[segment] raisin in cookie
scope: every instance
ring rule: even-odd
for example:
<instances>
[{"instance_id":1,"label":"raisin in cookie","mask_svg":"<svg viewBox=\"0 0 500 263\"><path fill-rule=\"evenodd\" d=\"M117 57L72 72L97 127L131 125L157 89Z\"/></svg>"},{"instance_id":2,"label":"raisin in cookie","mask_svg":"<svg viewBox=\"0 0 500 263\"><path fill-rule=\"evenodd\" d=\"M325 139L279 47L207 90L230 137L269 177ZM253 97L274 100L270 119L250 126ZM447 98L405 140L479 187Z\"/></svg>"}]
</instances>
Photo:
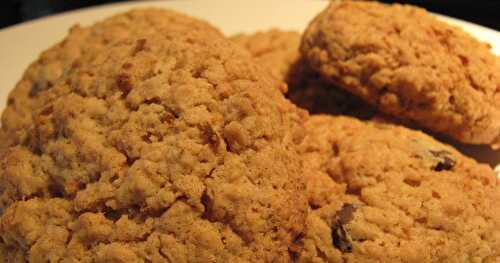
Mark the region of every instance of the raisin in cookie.
<instances>
[{"instance_id":1,"label":"raisin in cookie","mask_svg":"<svg viewBox=\"0 0 500 263\"><path fill-rule=\"evenodd\" d=\"M273 29L268 31L257 32L253 34L242 34L231 37L231 40L248 50L260 64L268 68L275 77L284 81L288 86L287 97L297 105L313 113L348 114L363 118L367 118L373 115L375 111L360 99L340 89L336 88L322 79L316 72L308 67L307 62L300 57L299 48L301 36L298 32L292 31L284 31L277 29Z\"/></svg>"},{"instance_id":2,"label":"raisin in cookie","mask_svg":"<svg viewBox=\"0 0 500 263\"><path fill-rule=\"evenodd\" d=\"M153 32L138 32L101 49L87 50L47 89L41 89L34 96L40 102L33 105L33 124L26 130L26 143L13 145L2 153L0 160L0 252L7 262L287 262L296 250L292 243L304 227L307 205L300 159L295 148L301 139L301 125L306 114L287 101L275 86L273 78L254 63L248 53L224 38L197 28L158 29Z\"/></svg>"},{"instance_id":3,"label":"raisin in cookie","mask_svg":"<svg viewBox=\"0 0 500 263\"><path fill-rule=\"evenodd\" d=\"M417 263L436 262L476 262L495 263L500 257L500 180L489 167L463 156L451 147L440 143L425 134L395 125L361 121L348 117L336 117L317 115L306 122L306 136L301 149L307 170L308 183L307 187L311 211L308 217L306 234L302 238L304 250L300 257L300 262L413 262Z\"/></svg>"},{"instance_id":4,"label":"raisin in cookie","mask_svg":"<svg viewBox=\"0 0 500 263\"><path fill-rule=\"evenodd\" d=\"M168 29L194 28L206 31L207 33L223 36L218 30L207 23L173 11L152 8L150 9L139 9L116 15L93 26L87 27L76 25L71 28L67 37L63 40L42 53L37 60L32 63L25 72L23 76L9 96L6 108L2 116L2 127L8 135L9 140L14 143L23 141L26 137L25 131L32 123L31 109L41 105L33 105L38 103L36 95L43 90L50 89L62 75L70 69L78 58L87 52L93 52L114 44L128 37L147 32L155 32L161 28Z\"/></svg>"},{"instance_id":5,"label":"raisin in cookie","mask_svg":"<svg viewBox=\"0 0 500 263\"><path fill-rule=\"evenodd\" d=\"M446 134L464 143L496 145L500 142L500 59L491 53L489 44L480 42L458 28L439 21L433 16L421 9L412 6L388 5L373 2L355 1L337 1L332 3L310 23L302 39L301 51L312 67L333 83L358 96L388 114L409 119L430 130Z\"/></svg>"}]
</instances>

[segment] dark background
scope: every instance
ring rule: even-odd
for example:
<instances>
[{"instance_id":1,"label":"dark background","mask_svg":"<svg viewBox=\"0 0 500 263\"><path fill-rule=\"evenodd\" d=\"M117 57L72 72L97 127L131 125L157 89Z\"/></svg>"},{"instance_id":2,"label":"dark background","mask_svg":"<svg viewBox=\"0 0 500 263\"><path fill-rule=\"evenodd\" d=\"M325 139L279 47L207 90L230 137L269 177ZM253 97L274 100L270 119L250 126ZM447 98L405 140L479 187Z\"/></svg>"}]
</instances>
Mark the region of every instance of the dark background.
<instances>
[{"instance_id":1,"label":"dark background","mask_svg":"<svg viewBox=\"0 0 500 263\"><path fill-rule=\"evenodd\" d=\"M408 3L423 7L431 11L474 22L500 31L500 0L491 0L487 1L483 0L431 0L409 1L383 1L381 2L393 3L391 2ZM114 2L120 2L120 0L1 0L0 5L0 28L43 16L70 10L78 8Z\"/></svg>"}]
</instances>

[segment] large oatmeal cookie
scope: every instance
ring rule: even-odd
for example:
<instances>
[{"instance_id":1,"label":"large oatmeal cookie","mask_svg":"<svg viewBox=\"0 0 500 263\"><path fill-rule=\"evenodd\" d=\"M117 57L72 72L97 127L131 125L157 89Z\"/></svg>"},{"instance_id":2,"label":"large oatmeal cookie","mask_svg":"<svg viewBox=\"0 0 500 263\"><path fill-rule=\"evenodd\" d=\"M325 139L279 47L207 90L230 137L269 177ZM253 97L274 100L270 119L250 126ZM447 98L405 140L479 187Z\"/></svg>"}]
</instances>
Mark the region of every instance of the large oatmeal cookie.
<instances>
[{"instance_id":1,"label":"large oatmeal cookie","mask_svg":"<svg viewBox=\"0 0 500 263\"><path fill-rule=\"evenodd\" d=\"M496 263L500 256L500 181L490 167L476 162L462 155L451 147L438 142L425 134L395 125L361 121L348 117L335 117L318 115L306 122L306 136L301 151L307 170L308 184L307 188L311 210L308 217L306 234L302 238L304 250L300 258L302 262L407 262L421 263L436 262L473 262Z\"/></svg>"},{"instance_id":2,"label":"large oatmeal cookie","mask_svg":"<svg viewBox=\"0 0 500 263\"><path fill-rule=\"evenodd\" d=\"M437 20L434 16L417 7L398 5L387 5L374 2L356 1L335 1L314 19L305 32L301 46L301 50L311 66L331 82L363 99L385 113L409 119L430 130L446 134L462 142L469 143L494 145L500 143L500 59L490 52L490 45L480 42L460 29Z\"/></svg>"},{"instance_id":3,"label":"large oatmeal cookie","mask_svg":"<svg viewBox=\"0 0 500 263\"><path fill-rule=\"evenodd\" d=\"M31 105L33 122L25 132L26 139L1 152L0 163L0 252L7 262L287 262L299 251L293 242L304 226L307 205L300 163L295 146L301 139L300 125L306 115L287 101L275 86L275 80L257 66L247 53L224 38L200 28L170 27L132 34L101 49L88 49L76 58L60 77L54 79L49 88L39 88L32 95L37 102ZM91 28L96 32L106 21Z\"/></svg>"}]
</instances>

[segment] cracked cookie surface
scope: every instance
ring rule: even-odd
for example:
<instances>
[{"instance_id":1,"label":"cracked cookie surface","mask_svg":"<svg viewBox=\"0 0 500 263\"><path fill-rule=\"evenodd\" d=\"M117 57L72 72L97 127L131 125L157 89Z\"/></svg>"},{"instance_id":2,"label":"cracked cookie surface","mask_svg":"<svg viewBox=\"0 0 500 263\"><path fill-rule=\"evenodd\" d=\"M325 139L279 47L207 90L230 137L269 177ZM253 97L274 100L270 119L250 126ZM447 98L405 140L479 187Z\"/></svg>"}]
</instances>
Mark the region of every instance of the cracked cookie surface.
<instances>
[{"instance_id":1,"label":"cracked cookie surface","mask_svg":"<svg viewBox=\"0 0 500 263\"><path fill-rule=\"evenodd\" d=\"M96 52L132 36L148 32L152 33L162 29L192 29L203 30L208 34L223 36L218 30L207 23L173 11L153 8L139 9L116 15L92 26L87 27L76 25L70 29L66 38L40 54L39 58L30 65L24 73L22 78L8 96L7 106L2 115L2 128L8 136L9 144L21 142L26 139L26 130L33 122L31 114L32 108L40 107L37 94L42 91L51 88L61 76L71 68L77 59L85 53Z\"/></svg>"},{"instance_id":2,"label":"cracked cookie surface","mask_svg":"<svg viewBox=\"0 0 500 263\"><path fill-rule=\"evenodd\" d=\"M301 139L301 125L306 114L287 101L275 86L277 81L256 65L246 52L222 37L200 28L170 27L135 33L101 49L88 49L74 60L69 68L46 89L40 89L34 96L38 103L30 104L33 120L25 132L25 139L0 152L0 255L7 262L289 262L294 238L303 229L307 206L300 160L295 147ZM100 31L98 23L92 30Z\"/></svg>"},{"instance_id":3,"label":"cracked cookie surface","mask_svg":"<svg viewBox=\"0 0 500 263\"><path fill-rule=\"evenodd\" d=\"M469 143L494 145L500 143L500 59L491 53L489 44L480 42L458 28L437 20L434 16L416 7L397 5L387 5L373 2L353 1L344 1L332 3L312 21L306 30L301 45L301 51L312 67L333 83L363 99L387 114L407 118L432 131L446 134L462 142Z\"/></svg>"},{"instance_id":4,"label":"cracked cookie surface","mask_svg":"<svg viewBox=\"0 0 500 263\"><path fill-rule=\"evenodd\" d=\"M496 263L500 257L500 181L489 167L463 156L453 148L438 142L425 134L395 125L361 121L348 117L336 117L316 115L306 122L306 136L301 147L308 180L307 190L311 209L306 224L306 233L302 238L304 250L300 258L300 262L420 262L479 262Z\"/></svg>"}]
</instances>

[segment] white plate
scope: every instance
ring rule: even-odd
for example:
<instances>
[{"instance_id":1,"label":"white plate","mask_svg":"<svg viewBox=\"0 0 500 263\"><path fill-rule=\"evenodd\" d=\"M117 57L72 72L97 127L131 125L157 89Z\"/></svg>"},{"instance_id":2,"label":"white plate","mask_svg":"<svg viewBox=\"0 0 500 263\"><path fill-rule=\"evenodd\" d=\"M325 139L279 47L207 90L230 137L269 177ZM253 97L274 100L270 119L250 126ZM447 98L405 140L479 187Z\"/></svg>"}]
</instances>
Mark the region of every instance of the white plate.
<instances>
[{"instance_id":1,"label":"white plate","mask_svg":"<svg viewBox=\"0 0 500 263\"><path fill-rule=\"evenodd\" d=\"M303 30L314 16L327 5L328 1L294 0L257 0L247 1L243 0L191 1L142 1L114 4L78 10L32 21L0 30L0 110L5 106L6 96L20 78L26 67L37 58L38 54L63 38L71 26L75 24L88 25L116 13L122 12L137 7L154 6L174 9L206 20L218 27L227 35L243 32L251 32L276 27L293 30ZM443 20L461 27L478 38L491 44L495 53L500 55L500 33L491 29L449 17L439 16ZM467 147L463 150L480 160L495 165L500 163L500 152L494 152L482 147ZM500 171L500 165L496 168Z\"/></svg>"}]
</instances>

